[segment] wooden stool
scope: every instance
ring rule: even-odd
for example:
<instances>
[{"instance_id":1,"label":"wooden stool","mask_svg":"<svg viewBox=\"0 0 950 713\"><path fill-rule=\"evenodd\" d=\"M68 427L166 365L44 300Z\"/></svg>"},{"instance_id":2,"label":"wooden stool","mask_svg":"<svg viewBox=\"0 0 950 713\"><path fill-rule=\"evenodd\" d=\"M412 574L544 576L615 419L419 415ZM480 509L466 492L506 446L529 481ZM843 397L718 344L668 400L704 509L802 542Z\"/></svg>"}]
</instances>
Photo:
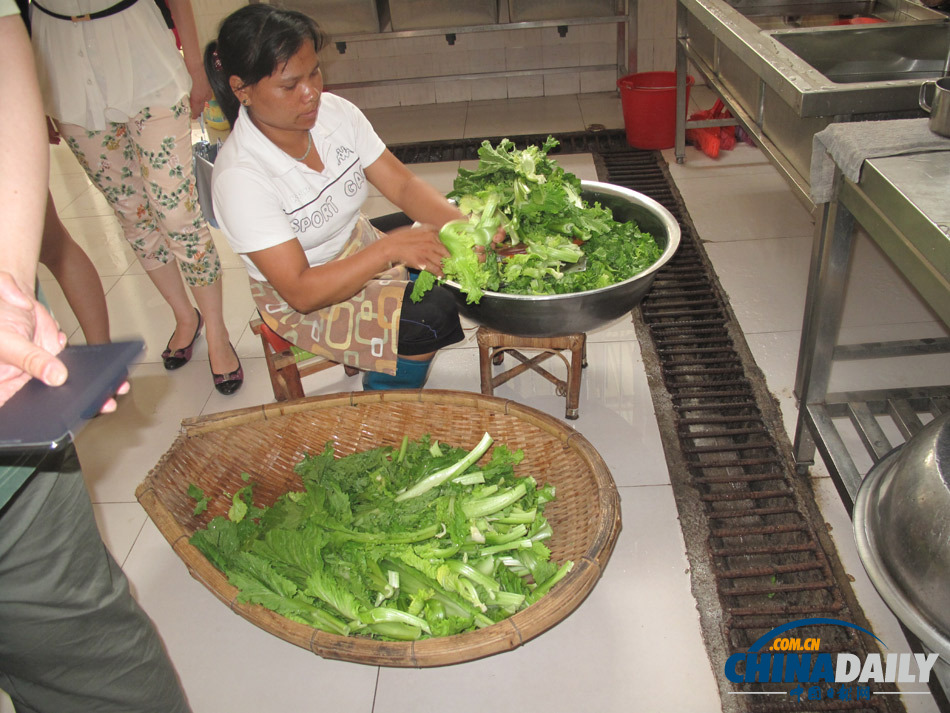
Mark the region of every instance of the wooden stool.
<instances>
[{"instance_id":1,"label":"wooden stool","mask_svg":"<svg viewBox=\"0 0 950 713\"><path fill-rule=\"evenodd\" d=\"M557 337L524 337L503 333L484 327L478 327L476 338L479 350L481 389L482 394L492 395L494 388L530 369L540 374L557 387L557 395L566 397L566 419L578 419L579 397L582 369L587 366L586 355L586 334L578 333ZM555 355L561 358L567 368L567 380L561 380L540 366L541 362ZM522 363L493 377L492 366L501 364L506 352ZM533 350L541 353L529 358L518 350ZM571 350L570 361L562 354L563 350Z\"/></svg>"},{"instance_id":2,"label":"wooden stool","mask_svg":"<svg viewBox=\"0 0 950 713\"><path fill-rule=\"evenodd\" d=\"M260 336L275 398L277 402L304 397L301 379L306 376L337 366L337 362L315 355L298 362L298 357L290 350L290 344L268 329L260 318L253 318L249 323L252 332ZM288 346L278 350L269 338L268 332L274 337ZM352 376L360 371L354 367L343 365L347 376Z\"/></svg>"}]
</instances>

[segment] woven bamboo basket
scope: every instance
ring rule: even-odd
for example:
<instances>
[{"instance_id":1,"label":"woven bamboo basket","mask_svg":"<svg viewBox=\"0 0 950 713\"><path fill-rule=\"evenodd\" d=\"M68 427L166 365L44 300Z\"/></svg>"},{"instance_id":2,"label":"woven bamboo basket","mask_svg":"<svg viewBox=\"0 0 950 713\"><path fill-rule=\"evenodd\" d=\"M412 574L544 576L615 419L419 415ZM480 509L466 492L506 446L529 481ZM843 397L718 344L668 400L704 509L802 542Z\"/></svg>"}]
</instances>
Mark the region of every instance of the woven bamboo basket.
<instances>
[{"instance_id":1,"label":"woven bamboo basket","mask_svg":"<svg viewBox=\"0 0 950 713\"><path fill-rule=\"evenodd\" d=\"M393 667L424 667L454 664L514 649L560 622L581 604L601 576L621 528L619 494L603 459L583 436L556 418L511 401L468 392L419 390L351 393L301 399L185 420L179 436L135 492L138 500L194 577L237 614L276 636L326 658ZM269 506L285 491L302 487L292 468L306 453L319 451L331 440L339 457L383 445L399 446L404 434L414 439L427 434L449 444L471 449L486 431L498 442L526 453L516 471L556 485L556 498L544 511L555 533L548 543L555 561L574 560L573 570L538 602L503 621L473 632L410 642L382 642L365 637L330 634L287 619L260 606L237 602L238 591L189 541L189 537L216 515L226 515L232 493L247 484L240 477L246 471L255 482L255 505ZM195 518L194 501L186 494L190 482L196 484L212 499L208 511Z\"/></svg>"}]
</instances>

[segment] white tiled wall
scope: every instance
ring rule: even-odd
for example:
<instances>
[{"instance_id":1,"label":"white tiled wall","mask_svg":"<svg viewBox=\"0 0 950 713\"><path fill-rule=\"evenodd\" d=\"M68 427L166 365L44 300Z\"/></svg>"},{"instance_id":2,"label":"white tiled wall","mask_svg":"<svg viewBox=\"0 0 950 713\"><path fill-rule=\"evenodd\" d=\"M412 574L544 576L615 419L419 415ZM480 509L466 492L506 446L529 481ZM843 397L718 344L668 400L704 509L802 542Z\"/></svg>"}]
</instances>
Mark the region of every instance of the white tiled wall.
<instances>
[{"instance_id":1,"label":"white tiled wall","mask_svg":"<svg viewBox=\"0 0 950 713\"><path fill-rule=\"evenodd\" d=\"M475 100L606 92L616 89L617 69L583 71L581 66L617 64L617 23L571 26L563 38L554 27L458 33L452 46L443 35L434 36L368 39L347 42L342 54L335 43L325 50L326 76L329 85L343 85L334 90L365 109ZM671 0L630 0L631 28L636 37L629 42L629 72L675 69L675 3ZM214 37L221 18L246 3L242 0L193 0L202 45ZM459 75L509 71L535 72L517 76L458 79ZM351 85L380 81L390 85L345 87ZM445 81L431 81L431 77L446 77ZM430 78L425 81L410 81L422 77Z\"/></svg>"},{"instance_id":2,"label":"white tiled wall","mask_svg":"<svg viewBox=\"0 0 950 713\"><path fill-rule=\"evenodd\" d=\"M636 53L636 72L657 71L675 71L676 7L674 0L634 0L636 7L636 24L637 30Z\"/></svg>"},{"instance_id":3,"label":"white tiled wall","mask_svg":"<svg viewBox=\"0 0 950 713\"><path fill-rule=\"evenodd\" d=\"M203 48L207 43L216 38L219 24L230 13L247 4L246 0L192 0L193 9L195 16L200 46Z\"/></svg>"},{"instance_id":4,"label":"white tiled wall","mask_svg":"<svg viewBox=\"0 0 950 713\"><path fill-rule=\"evenodd\" d=\"M365 108L391 106L395 97L403 105L610 91L616 87L616 69L593 71L562 71L587 65L615 65L617 58L617 24L571 26L563 39L554 27L458 33L452 46L441 36L355 41L348 42L342 55L335 45L327 49L325 57L327 84L343 85L374 81L401 80L396 93L389 87L339 87L334 90ZM509 71L536 72L518 76L459 79L460 75ZM405 82L414 78L446 76L445 81ZM549 74L545 69L561 70Z\"/></svg>"}]
</instances>

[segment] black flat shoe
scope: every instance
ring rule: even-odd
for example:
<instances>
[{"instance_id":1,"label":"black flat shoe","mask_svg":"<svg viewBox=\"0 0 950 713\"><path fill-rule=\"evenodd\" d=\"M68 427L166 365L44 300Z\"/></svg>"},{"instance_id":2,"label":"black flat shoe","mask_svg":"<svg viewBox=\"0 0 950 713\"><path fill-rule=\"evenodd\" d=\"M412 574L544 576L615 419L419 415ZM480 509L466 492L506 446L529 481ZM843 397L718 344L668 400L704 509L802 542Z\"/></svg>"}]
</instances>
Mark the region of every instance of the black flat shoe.
<instances>
[{"instance_id":1,"label":"black flat shoe","mask_svg":"<svg viewBox=\"0 0 950 713\"><path fill-rule=\"evenodd\" d=\"M244 377L243 368L232 345L230 345L233 353L238 360L238 368L231 372L224 374L219 374L212 372L214 384L218 392L224 395L230 395L236 392L242 386Z\"/></svg>"},{"instance_id":2,"label":"black flat shoe","mask_svg":"<svg viewBox=\"0 0 950 713\"><path fill-rule=\"evenodd\" d=\"M176 370L188 363L192 357L195 342L201 331L203 324L203 319L201 314L196 308L195 311L199 320L194 334L190 343L185 348L176 350L172 352L168 344L162 354L164 368L167 370ZM171 338L168 343L170 345Z\"/></svg>"}]
</instances>

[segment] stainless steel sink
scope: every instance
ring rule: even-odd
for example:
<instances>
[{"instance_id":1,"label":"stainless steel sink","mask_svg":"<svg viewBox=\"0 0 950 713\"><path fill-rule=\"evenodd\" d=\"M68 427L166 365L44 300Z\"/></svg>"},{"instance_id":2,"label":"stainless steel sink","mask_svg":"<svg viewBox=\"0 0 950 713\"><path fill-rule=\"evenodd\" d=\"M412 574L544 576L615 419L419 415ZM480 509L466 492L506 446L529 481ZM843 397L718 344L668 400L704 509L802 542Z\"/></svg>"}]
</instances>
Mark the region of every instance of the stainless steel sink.
<instances>
[{"instance_id":1,"label":"stainless steel sink","mask_svg":"<svg viewBox=\"0 0 950 713\"><path fill-rule=\"evenodd\" d=\"M833 83L847 84L896 80L925 80L940 76L950 48L950 23L941 22L936 24L925 24L838 26L809 30L772 31L770 35Z\"/></svg>"},{"instance_id":2,"label":"stainless steel sink","mask_svg":"<svg viewBox=\"0 0 950 713\"><path fill-rule=\"evenodd\" d=\"M924 117L917 104L921 82L941 75L950 49L950 17L907 0L876 0L856 3L837 0L677 0L677 53L678 98L676 145L677 161L684 161L686 124L685 94L685 74L695 71L722 97L731 112L788 180L802 202L810 208L809 180L813 135L833 122ZM809 27L811 20L835 18L838 13L876 18L878 24ZM783 18L780 28L773 27L766 18Z\"/></svg>"}]
</instances>

